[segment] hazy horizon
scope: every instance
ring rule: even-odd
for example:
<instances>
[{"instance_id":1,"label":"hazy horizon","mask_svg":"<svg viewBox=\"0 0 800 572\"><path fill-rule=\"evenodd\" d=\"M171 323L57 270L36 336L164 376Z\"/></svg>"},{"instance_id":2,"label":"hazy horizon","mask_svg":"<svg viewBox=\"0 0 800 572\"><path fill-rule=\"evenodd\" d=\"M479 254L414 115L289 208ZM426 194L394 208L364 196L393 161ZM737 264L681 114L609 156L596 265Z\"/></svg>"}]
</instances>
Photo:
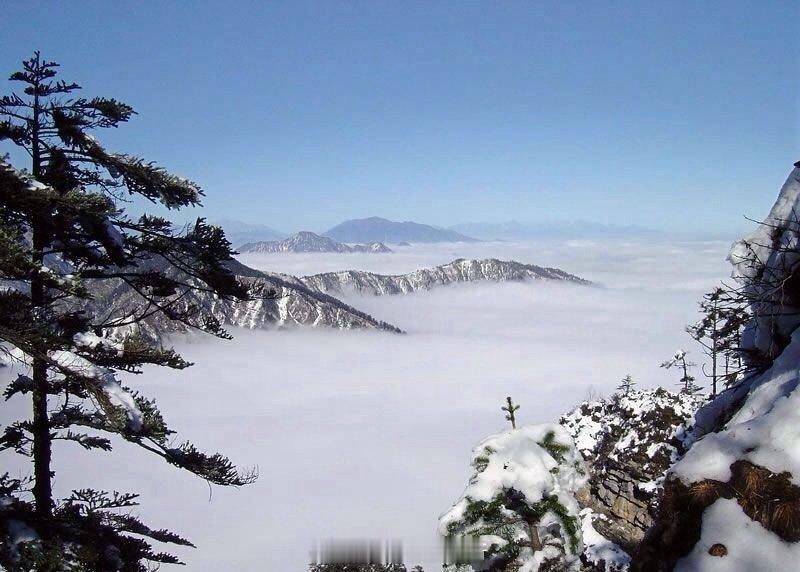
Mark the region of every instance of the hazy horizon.
<instances>
[{"instance_id":1,"label":"hazy horizon","mask_svg":"<svg viewBox=\"0 0 800 572\"><path fill-rule=\"evenodd\" d=\"M85 87L79 95L113 97L131 104L138 113L125 127L96 134L109 148L139 154L197 182L207 191L205 210L190 213L267 224L283 231L325 229L343 220L373 215L443 226L473 221L586 219L598 224L633 224L668 232L736 233L745 215L759 220L795 160L798 147L798 45L792 23L800 16L798 2L681 4L630 3L616 6L515 2L498 5L452 2L253 3L205 2L202 9L179 3L140 2L134 9L125 4L86 1L78 11L70 4L10 3L5 16L12 22L37 22L33 37L25 26L9 26L0 40L0 73L8 75L35 49L61 64L61 77Z\"/></svg>"}]
</instances>

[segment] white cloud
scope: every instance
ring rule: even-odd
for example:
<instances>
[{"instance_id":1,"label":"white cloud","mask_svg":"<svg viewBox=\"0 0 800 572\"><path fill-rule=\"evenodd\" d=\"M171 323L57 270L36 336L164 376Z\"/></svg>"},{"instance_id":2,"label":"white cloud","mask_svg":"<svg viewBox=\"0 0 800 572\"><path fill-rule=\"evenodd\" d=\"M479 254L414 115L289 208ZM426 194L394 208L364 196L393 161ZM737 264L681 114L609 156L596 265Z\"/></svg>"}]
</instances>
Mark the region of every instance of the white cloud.
<instances>
[{"instance_id":1,"label":"white cloud","mask_svg":"<svg viewBox=\"0 0 800 572\"><path fill-rule=\"evenodd\" d=\"M116 453L88 455L68 445L56 447L56 489L90 485L142 492L141 514L155 525L172 527L195 542L199 549L179 551L195 570L303 570L312 539L334 537L398 537L406 543L406 561L437 570L436 517L457 497L469 474L468 459L473 444L504 426L501 402L509 393L522 407L517 416L524 423L548 422L592 392L609 393L627 372L644 387L675 384L674 376L657 365L680 346L696 351L682 328L695 317L698 296L728 274L723 243L573 242L567 243L447 245L415 246L392 255L280 255L243 258L244 263L302 274L351 267L397 273L462 257L494 256L561 268L605 284L600 288L544 284L465 285L406 296L349 299L361 309L408 330L408 335L327 331L235 332L235 341L176 339L177 346L196 366L183 372L151 371L129 383L155 397L178 434L206 448L223 451L243 465L258 465L261 475L257 484L237 490L214 489L210 502L206 485L122 443Z\"/></svg>"}]
</instances>

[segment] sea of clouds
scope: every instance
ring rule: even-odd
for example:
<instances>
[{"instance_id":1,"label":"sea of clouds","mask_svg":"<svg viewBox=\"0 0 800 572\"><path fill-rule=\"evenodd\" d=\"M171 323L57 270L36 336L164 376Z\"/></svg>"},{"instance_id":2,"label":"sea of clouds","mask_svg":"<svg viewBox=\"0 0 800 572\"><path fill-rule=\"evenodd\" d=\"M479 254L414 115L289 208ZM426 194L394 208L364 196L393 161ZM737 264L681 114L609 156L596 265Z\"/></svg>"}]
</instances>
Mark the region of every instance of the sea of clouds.
<instances>
[{"instance_id":1,"label":"sea of clouds","mask_svg":"<svg viewBox=\"0 0 800 572\"><path fill-rule=\"evenodd\" d=\"M409 332L405 335L321 330L235 331L233 342L184 336L171 341L196 366L180 372L152 368L140 376L126 376L126 383L156 398L166 417L179 434L206 449L222 451L243 466L257 466L261 477L255 484L237 490L212 487L122 442L113 454L83 452L74 445L58 443L55 450L56 490L63 494L71 488L91 486L142 493L141 517L155 526L171 528L190 538L198 548L177 551L193 570L304 570L312 541L331 538L393 538L404 542L406 561L436 571L441 558L435 532L437 516L458 497L470 473L468 461L471 448L484 437L507 427L500 408L507 394L522 406L517 415L520 423L550 422L588 396L611 394L619 380L629 372L642 387L676 387L677 374L658 368L677 348L688 348L699 362L699 349L684 332L685 325L696 319L699 296L730 274L725 258L729 243L633 240L397 246L395 254L242 255L243 263L262 269L300 275L353 268L394 274L462 258L498 257L560 268L596 282L597 287L556 284L466 284L405 296L350 298L346 301ZM22 475L28 467L7 453L0 457L6 470ZM27 402L3 406L3 425Z\"/></svg>"}]
</instances>

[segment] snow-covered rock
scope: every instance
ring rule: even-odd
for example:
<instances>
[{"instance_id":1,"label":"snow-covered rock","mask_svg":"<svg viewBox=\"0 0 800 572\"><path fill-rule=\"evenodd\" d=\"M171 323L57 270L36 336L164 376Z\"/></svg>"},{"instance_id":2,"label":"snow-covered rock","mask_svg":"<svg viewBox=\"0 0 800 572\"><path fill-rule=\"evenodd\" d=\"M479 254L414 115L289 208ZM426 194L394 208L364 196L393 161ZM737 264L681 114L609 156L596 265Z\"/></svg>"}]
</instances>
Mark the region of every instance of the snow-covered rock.
<instances>
[{"instance_id":1,"label":"snow-covered rock","mask_svg":"<svg viewBox=\"0 0 800 572\"><path fill-rule=\"evenodd\" d=\"M384 275L354 270L325 273L302 277L301 281L308 286L324 292L347 294L380 295L404 294L427 290L437 287L457 283L481 281L502 282L514 282L542 280L567 282L584 285L591 283L557 268L548 268L511 261L504 261L496 259L457 259L448 264L416 270L407 274L397 275Z\"/></svg>"},{"instance_id":2,"label":"snow-covered rock","mask_svg":"<svg viewBox=\"0 0 800 572\"><path fill-rule=\"evenodd\" d=\"M628 570L630 562L630 555L612 541L601 534L596 530L595 523L605 521L608 517L602 514L595 513L589 508L584 508L581 512L581 528L584 546L581 558L584 570L588 572L624 572Z\"/></svg>"},{"instance_id":3,"label":"snow-covered rock","mask_svg":"<svg viewBox=\"0 0 800 572\"><path fill-rule=\"evenodd\" d=\"M393 252L383 242L372 242L364 244L349 245L332 239L328 237L318 235L312 232L301 231L283 240L275 241L261 241L244 244L237 249L243 253L308 253L313 252L346 253L360 252L365 253L389 253Z\"/></svg>"},{"instance_id":4,"label":"snow-covered rock","mask_svg":"<svg viewBox=\"0 0 800 572\"><path fill-rule=\"evenodd\" d=\"M696 414L694 431L689 435L690 449L671 469L666 480L658 517L634 558L631 569L640 572L668 570L782 571L798 569L800 552L800 360L800 288L800 234L799 230L800 168L794 168L764 224L748 237L734 244L729 258L734 265L733 275L750 306L751 318L742 337L743 356L751 371L737 385L723 392Z\"/></svg>"},{"instance_id":5,"label":"snow-covered rock","mask_svg":"<svg viewBox=\"0 0 800 572\"><path fill-rule=\"evenodd\" d=\"M590 508L603 519L595 519L595 526L601 534L630 552L652 523L652 516L665 473L676 459L681 449L686 427L704 398L682 393L673 393L659 388L652 390L629 390L626 395L616 394L609 398L584 402L561 418L560 422L575 440L576 446L590 467L589 490L578 498L583 506Z\"/></svg>"},{"instance_id":6,"label":"snow-covered rock","mask_svg":"<svg viewBox=\"0 0 800 572\"><path fill-rule=\"evenodd\" d=\"M784 572L800 568L800 542L785 542L745 514L738 503L731 499L720 499L703 512L700 538L690 553L678 561L674 572Z\"/></svg>"}]
</instances>

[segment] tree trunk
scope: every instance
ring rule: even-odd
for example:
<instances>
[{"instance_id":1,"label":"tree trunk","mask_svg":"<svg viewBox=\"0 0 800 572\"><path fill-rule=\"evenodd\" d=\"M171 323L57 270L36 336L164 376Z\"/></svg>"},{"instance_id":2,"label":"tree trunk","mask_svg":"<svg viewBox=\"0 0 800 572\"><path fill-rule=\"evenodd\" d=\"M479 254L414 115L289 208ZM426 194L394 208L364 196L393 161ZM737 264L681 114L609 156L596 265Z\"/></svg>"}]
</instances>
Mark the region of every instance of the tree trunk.
<instances>
[{"instance_id":1,"label":"tree trunk","mask_svg":"<svg viewBox=\"0 0 800 572\"><path fill-rule=\"evenodd\" d=\"M51 480L53 475L50 468L51 458L51 439L48 412L47 387L47 365L41 359L34 359L33 366L33 447L34 475L35 481L33 489L37 515L45 518L52 515L52 493Z\"/></svg>"},{"instance_id":2,"label":"tree trunk","mask_svg":"<svg viewBox=\"0 0 800 572\"><path fill-rule=\"evenodd\" d=\"M34 483L33 492L37 515L44 518L52 516L52 493L51 450L52 444L48 411L48 366L41 358L34 357L32 366L33 380L32 400L33 404L33 441ZM32 129L32 175L38 180L42 174L42 162L40 150L40 111L37 82L34 98ZM31 281L31 301L34 309L43 309L47 304L46 289L40 276L34 276ZM43 262L44 239L40 224L34 221L32 229L32 246L34 255L39 263ZM36 349L46 356L48 347L40 347Z\"/></svg>"}]
</instances>

